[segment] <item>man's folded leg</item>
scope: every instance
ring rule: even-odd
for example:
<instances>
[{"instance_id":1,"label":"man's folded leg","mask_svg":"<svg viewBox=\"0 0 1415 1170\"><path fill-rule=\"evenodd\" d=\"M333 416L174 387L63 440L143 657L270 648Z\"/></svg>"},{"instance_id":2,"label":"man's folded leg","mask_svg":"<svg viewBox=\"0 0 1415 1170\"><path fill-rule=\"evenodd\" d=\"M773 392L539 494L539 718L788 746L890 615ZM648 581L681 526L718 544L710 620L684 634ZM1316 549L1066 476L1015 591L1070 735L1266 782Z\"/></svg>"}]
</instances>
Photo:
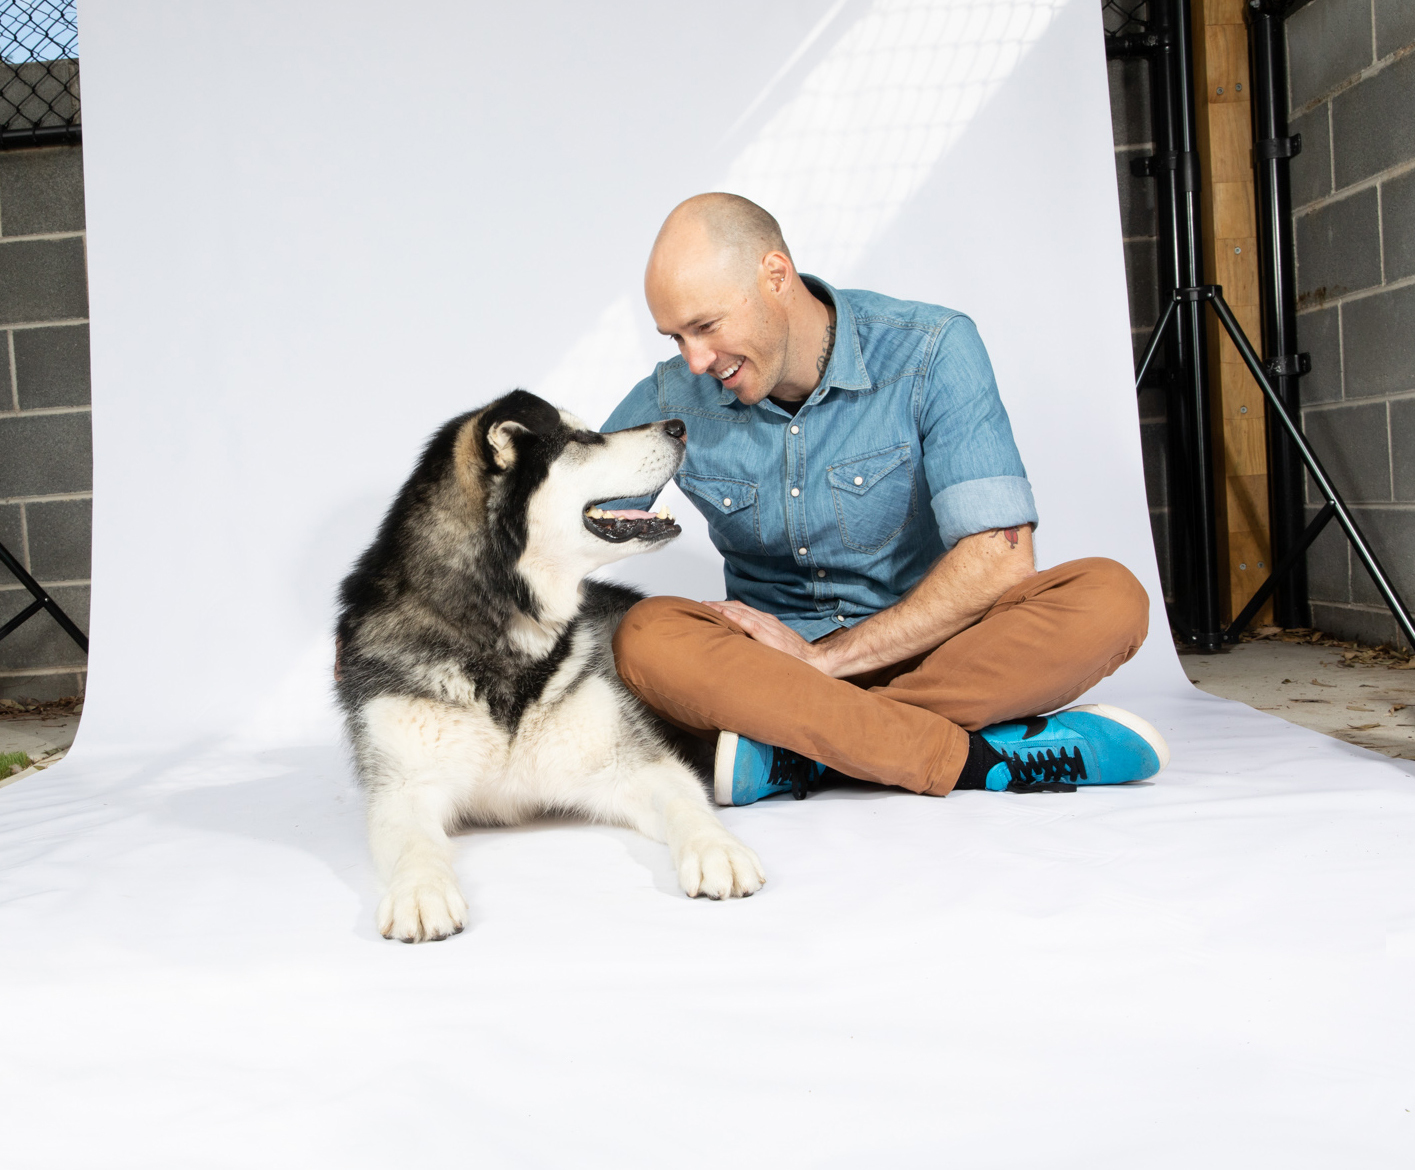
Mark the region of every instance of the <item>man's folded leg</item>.
<instances>
[{"instance_id":1,"label":"man's folded leg","mask_svg":"<svg viewBox=\"0 0 1415 1170\"><path fill-rule=\"evenodd\" d=\"M626 684L645 704L675 725L703 735L725 730L783 749L850 776L942 796L952 788L968 755L968 734L950 720L918 704L898 702L891 696L828 676L804 662L753 640L739 626L701 603L674 597L653 597L635 605L623 619L614 638L615 665Z\"/></svg>"},{"instance_id":2,"label":"man's folded leg","mask_svg":"<svg viewBox=\"0 0 1415 1170\"><path fill-rule=\"evenodd\" d=\"M1059 711L1135 655L1147 634L1149 598L1133 574L1116 562L1099 557L1065 563L1035 575L1005 593L978 623L895 672L857 681L902 704L918 704L975 734L958 786L1023 791L1071 790L1079 785L1109 784L1147 778L1167 766L1168 749L1159 733L1138 715L1110 706L1082 706Z\"/></svg>"},{"instance_id":3,"label":"man's folded leg","mask_svg":"<svg viewBox=\"0 0 1415 1170\"><path fill-rule=\"evenodd\" d=\"M1004 594L978 623L881 679L858 680L898 703L921 706L972 732L999 722L1036 716L1065 706L1132 658L1147 637L1150 599L1130 570L1108 558L1089 558L1068 562L1037 573Z\"/></svg>"}]
</instances>

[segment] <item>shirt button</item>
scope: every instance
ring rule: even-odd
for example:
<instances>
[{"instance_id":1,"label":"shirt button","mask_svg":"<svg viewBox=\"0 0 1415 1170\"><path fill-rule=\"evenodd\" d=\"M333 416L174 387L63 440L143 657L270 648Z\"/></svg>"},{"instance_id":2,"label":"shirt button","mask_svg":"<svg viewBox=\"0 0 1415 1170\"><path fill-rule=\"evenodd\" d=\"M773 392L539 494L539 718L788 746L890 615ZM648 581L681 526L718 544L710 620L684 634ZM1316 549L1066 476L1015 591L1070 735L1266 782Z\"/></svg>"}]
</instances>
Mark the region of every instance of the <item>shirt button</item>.
<instances>
[{"instance_id":1,"label":"shirt button","mask_svg":"<svg viewBox=\"0 0 1415 1170\"><path fill-rule=\"evenodd\" d=\"M798 548L798 555L802 556L806 556L809 550L805 547Z\"/></svg>"},{"instance_id":2,"label":"shirt button","mask_svg":"<svg viewBox=\"0 0 1415 1170\"><path fill-rule=\"evenodd\" d=\"M822 569L817 570L817 575L819 578L823 578L827 576L826 570Z\"/></svg>"},{"instance_id":3,"label":"shirt button","mask_svg":"<svg viewBox=\"0 0 1415 1170\"><path fill-rule=\"evenodd\" d=\"M839 622L844 622L845 618L841 615L836 615L835 620Z\"/></svg>"},{"instance_id":4,"label":"shirt button","mask_svg":"<svg viewBox=\"0 0 1415 1170\"><path fill-rule=\"evenodd\" d=\"M799 425L792 425L789 431L793 434L799 434Z\"/></svg>"},{"instance_id":5,"label":"shirt button","mask_svg":"<svg viewBox=\"0 0 1415 1170\"><path fill-rule=\"evenodd\" d=\"M862 476L855 476L853 483L858 486L863 484L864 481Z\"/></svg>"},{"instance_id":6,"label":"shirt button","mask_svg":"<svg viewBox=\"0 0 1415 1170\"><path fill-rule=\"evenodd\" d=\"M730 507L732 503L731 498L724 498L722 502L725 507Z\"/></svg>"},{"instance_id":7,"label":"shirt button","mask_svg":"<svg viewBox=\"0 0 1415 1170\"><path fill-rule=\"evenodd\" d=\"M798 497L800 494L800 490L793 487L790 493L792 497Z\"/></svg>"}]
</instances>

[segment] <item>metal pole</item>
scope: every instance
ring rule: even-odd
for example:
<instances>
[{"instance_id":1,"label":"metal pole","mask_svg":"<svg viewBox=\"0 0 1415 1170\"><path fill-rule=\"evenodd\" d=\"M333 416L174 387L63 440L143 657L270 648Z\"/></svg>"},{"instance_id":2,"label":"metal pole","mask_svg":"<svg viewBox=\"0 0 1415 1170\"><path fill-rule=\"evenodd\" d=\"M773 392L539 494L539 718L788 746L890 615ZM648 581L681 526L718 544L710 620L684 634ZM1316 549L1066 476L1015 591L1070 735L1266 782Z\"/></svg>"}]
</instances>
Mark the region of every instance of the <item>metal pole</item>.
<instances>
[{"instance_id":1,"label":"metal pole","mask_svg":"<svg viewBox=\"0 0 1415 1170\"><path fill-rule=\"evenodd\" d=\"M5 637L42 608L48 611L57 623L87 655L89 646L87 637L68 616L62 608L26 570L4 545L0 543L0 564L13 574L35 599L34 603L0 630L0 638Z\"/></svg>"},{"instance_id":2,"label":"metal pole","mask_svg":"<svg viewBox=\"0 0 1415 1170\"><path fill-rule=\"evenodd\" d=\"M1185 380L1184 395L1188 400L1192 458L1189 466L1193 571L1193 628L1196 649L1209 654L1221 650L1223 633L1219 592L1213 456L1204 312L1202 302L1189 300L1179 306L1179 331ZM1202 240L1199 200L1200 168L1195 139L1195 107L1192 81L1191 0L1171 0L1168 54L1174 82L1171 122L1175 132L1176 166L1171 180L1176 186L1178 287L1194 288L1203 285Z\"/></svg>"},{"instance_id":3,"label":"metal pole","mask_svg":"<svg viewBox=\"0 0 1415 1170\"><path fill-rule=\"evenodd\" d=\"M1175 312L1177 300L1172 298L1166 305L1159 320L1152 330L1152 334L1136 370L1136 382L1137 392L1142 385L1156 352L1162 341L1167 327Z\"/></svg>"},{"instance_id":4,"label":"metal pole","mask_svg":"<svg viewBox=\"0 0 1415 1170\"><path fill-rule=\"evenodd\" d=\"M1300 138L1289 138L1286 115L1286 64L1282 16L1287 0L1247 0L1256 198L1264 363L1279 399L1290 416L1300 417L1299 378L1307 358L1297 352L1296 276L1289 179L1289 159L1300 151ZM1283 564L1303 536L1303 467L1297 451L1287 441L1280 421L1271 409L1266 412L1271 560ZM1304 628L1310 624L1305 558L1297 558L1276 594L1274 616L1279 626Z\"/></svg>"}]
</instances>

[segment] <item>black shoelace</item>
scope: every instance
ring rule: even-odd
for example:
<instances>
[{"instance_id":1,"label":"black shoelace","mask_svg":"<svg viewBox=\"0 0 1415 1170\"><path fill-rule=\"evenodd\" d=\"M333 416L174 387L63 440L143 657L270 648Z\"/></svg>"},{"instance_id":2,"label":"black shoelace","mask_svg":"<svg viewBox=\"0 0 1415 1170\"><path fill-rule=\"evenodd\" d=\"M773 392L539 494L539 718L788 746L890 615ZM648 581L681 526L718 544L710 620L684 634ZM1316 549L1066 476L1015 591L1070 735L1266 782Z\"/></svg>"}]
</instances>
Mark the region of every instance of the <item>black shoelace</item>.
<instances>
[{"instance_id":1,"label":"black shoelace","mask_svg":"<svg viewBox=\"0 0 1415 1170\"><path fill-rule=\"evenodd\" d=\"M1067 792L1076 790L1076 781L1087 779L1085 764L1079 746L1070 754L1064 747L1059 754L1051 750L1024 754L1010 752L1005 754L1004 760L1012 777L1007 786L1009 792Z\"/></svg>"},{"instance_id":2,"label":"black shoelace","mask_svg":"<svg viewBox=\"0 0 1415 1170\"><path fill-rule=\"evenodd\" d=\"M774 747L768 777L768 784L775 785L790 783L792 796L797 800L805 799L808 794L808 787L816 783L816 765L801 756L786 749Z\"/></svg>"}]
</instances>

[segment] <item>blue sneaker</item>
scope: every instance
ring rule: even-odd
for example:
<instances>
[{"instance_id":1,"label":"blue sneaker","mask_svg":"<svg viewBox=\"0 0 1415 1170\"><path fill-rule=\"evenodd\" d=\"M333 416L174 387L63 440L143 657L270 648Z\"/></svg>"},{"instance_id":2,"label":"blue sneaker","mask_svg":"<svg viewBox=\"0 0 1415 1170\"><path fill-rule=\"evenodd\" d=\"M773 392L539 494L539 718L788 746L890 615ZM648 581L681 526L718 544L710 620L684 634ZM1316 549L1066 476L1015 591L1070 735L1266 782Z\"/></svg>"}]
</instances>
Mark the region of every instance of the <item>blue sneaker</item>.
<instances>
[{"instance_id":1,"label":"blue sneaker","mask_svg":"<svg viewBox=\"0 0 1415 1170\"><path fill-rule=\"evenodd\" d=\"M1074 791L1078 785L1118 784L1156 776L1169 762L1169 750L1164 740L1148 722L1131 713L1109 705L1086 705L1068 709L1052 715L982 728L979 734L1001 759L986 772L985 785L988 790L1021 792Z\"/></svg>"},{"instance_id":2,"label":"blue sneaker","mask_svg":"<svg viewBox=\"0 0 1415 1170\"><path fill-rule=\"evenodd\" d=\"M815 783L826 770L824 766L784 749L760 743L737 733L721 731L718 738L714 766L714 797L717 804L727 806L750 804L767 797L790 791L797 800L806 798L808 785Z\"/></svg>"}]
</instances>

